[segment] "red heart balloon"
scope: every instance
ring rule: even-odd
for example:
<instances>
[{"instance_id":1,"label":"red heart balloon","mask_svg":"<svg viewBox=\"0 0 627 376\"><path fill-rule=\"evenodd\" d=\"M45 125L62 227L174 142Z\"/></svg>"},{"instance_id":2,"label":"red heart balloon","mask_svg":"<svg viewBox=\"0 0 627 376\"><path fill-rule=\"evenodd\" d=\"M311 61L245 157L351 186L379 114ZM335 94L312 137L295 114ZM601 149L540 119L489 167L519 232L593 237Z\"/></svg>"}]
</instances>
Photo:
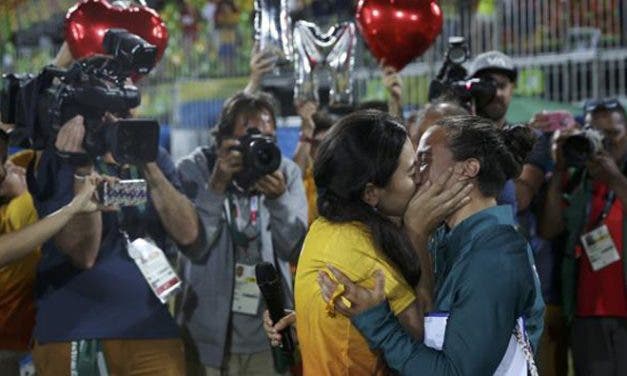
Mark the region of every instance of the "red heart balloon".
<instances>
[{"instance_id":1,"label":"red heart balloon","mask_svg":"<svg viewBox=\"0 0 627 376\"><path fill-rule=\"evenodd\" d=\"M66 39L73 57L77 59L96 54L104 54L102 44L106 30L113 28L123 28L147 41L157 47L157 61L161 58L167 45L168 37L168 32L165 24L158 14L153 9L143 6L131 5L127 8L121 8L111 5L105 0L82 0L68 11L66 18Z\"/></svg>"},{"instance_id":2,"label":"red heart balloon","mask_svg":"<svg viewBox=\"0 0 627 376\"><path fill-rule=\"evenodd\" d=\"M380 61L384 60L386 65L390 65L399 71L414 59L420 56L429 48L441 31L443 22L442 10L434 0L360 0L357 9L356 19L361 32L372 54Z\"/></svg>"}]
</instances>

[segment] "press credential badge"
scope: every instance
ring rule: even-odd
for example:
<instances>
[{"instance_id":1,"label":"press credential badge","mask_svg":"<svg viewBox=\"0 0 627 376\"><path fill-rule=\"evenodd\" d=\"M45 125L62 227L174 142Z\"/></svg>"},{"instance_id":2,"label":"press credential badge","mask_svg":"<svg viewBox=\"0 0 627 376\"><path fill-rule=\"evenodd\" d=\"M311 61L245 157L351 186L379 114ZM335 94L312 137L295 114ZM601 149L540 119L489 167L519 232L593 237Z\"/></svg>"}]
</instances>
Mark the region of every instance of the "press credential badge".
<instances>
[{"instance_id":1,"label":"press credential badge","mask_svg":"<svg viewBox=\"0 0 627 376\"><path fill-rule=\"evenodd\" d=\"M127 241L127 247L130 257L134 260L145 279L159 300L163 303L167 302L168 297L180 287L181 282L160 248L148 241L142 238L138 238L132 242Z\"/></svg>"},{"instance_id":2,"label":"press credential badge","mask_svg":"<svg viewBox=\"0 0 627 376\"><path fill-rule=\"evenodd\" d=\"M258 286L256 282L255 266L237 263L235 267L235 285L233 298L232 311L237 313L241 313L251 315L256 315L258 311L260 302L261 294Z\"/></svg>"},{"instance_id":3,"label":"press credential badge","mask_svg":"<svg viewBox=\"0 0 627 376\"><path fill-rule=\"evenodd\" d=\"M606 225L603 225L581 236L581 241L590 262L593 270L597 271L615 262L620 260L620 257Z\"/></svg>"}]
</instances>

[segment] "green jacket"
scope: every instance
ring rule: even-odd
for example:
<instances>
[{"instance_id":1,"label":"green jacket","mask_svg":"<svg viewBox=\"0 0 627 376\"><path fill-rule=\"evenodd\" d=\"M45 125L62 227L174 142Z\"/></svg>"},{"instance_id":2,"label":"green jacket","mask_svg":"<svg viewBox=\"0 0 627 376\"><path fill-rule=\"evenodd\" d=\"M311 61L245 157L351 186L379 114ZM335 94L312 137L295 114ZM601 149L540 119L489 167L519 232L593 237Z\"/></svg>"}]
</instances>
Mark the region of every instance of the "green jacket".
<instances>
[{"instance_id":1,"label":"green jacket","mask_svg":"<svg viewBox=\"0 0 627 376\"><path fill-rule=\"evenodd\" d=\"M403 328L384 303L353 318L353 323L365 337L373 349L382 349L388 365L404 375L488 375L494 372L504 356L517 319L522 316L532 345L536 348L543 328L544 304L530 249L526 240L515 228L513 215L510 206L496 206L477 213L463 221L447 233L439 233L435 244L436 286L435 311L449 314L442 351L435 350L415 340Z\"/></svg>"}]
</instances>

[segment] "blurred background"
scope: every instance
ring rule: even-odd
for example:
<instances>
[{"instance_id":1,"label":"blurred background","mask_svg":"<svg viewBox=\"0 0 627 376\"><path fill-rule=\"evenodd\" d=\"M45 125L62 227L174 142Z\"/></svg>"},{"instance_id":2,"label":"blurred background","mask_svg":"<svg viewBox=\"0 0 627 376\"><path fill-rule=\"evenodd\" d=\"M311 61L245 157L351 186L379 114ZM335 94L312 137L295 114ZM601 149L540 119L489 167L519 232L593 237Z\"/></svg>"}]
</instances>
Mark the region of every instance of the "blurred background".
<instances>
[{"instance_id":1,"label":"blurred background","mask_svg":"<svg viewBox=\"0 0 627 376\"><path fill-rule=\"evenodd\" d=\"M426 103L428 84L440 67L449 35L466 36L473 56L486 50L497 49L513 56L520 71L514 102L508 114L509 121L527 121L539 109L567 109L576 114L581 112L581 103L588 98L618 97L625 101L627 82L627 0L440 0L444 15L444 27L435 44L422 56L402 71L404 108L407 112ZM139 82L142 93L141 116L158 118L162 128L163 144L169 147L175 159L187 153L207 138L207 130L215 123L224 100L246 84L253 38L253 0L147 0L147 5L158 11L168 27L170 38L164 57L150 75ZM3 0L0 4L0 72L37 72L51 61L63 41L63 17L76 0ZM339 22L354 19L356 0L287 0L293 21L307 19L324 28ZM290 155L298 135L298 122L292 107L293 73L284 72L264 78L264 83L284 104L281 109L279 141L284 152ZM357 50L354 93L358 101L386 99L377 64L360 39Z\"/></svg>"}]
</instances>

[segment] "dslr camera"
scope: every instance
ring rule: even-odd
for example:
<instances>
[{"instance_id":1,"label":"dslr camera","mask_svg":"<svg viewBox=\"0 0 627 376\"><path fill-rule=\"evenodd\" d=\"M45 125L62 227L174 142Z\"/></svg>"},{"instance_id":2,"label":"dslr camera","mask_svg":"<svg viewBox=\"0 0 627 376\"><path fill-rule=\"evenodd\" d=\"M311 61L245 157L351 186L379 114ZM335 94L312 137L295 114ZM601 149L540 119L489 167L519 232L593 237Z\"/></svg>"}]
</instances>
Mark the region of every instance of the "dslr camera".
<instances>
[{"instance_id":1,"label":"dslr camera","mask_svg":"<svg viewBox=\"0 0 627 376\"><path fill-rule=\"evenodd\" d=\"M470 111L474 102L477 107L482 107L490 102L496 94L496 86L490 81L475 78L467 79L468 72L463 65L470 59L470 52L465 38L460 36L453 36L448 39L449 46L444 56L444 62L435 79L431 81L429 88L429 102L441 97L453 99Z\"/></svg>"},{"instance_id":2,"label":"dslr camera","mask_svg":"<svg viewBox=\"0 0 627 376\"><path fill-rule=\"evenodd\" d=\"M261 134L259 130L253 128L249 128L246 134L239 139L240 145L231 148L241 152L243 161L243 169L233 177L233 185L239 190L243 192L249 192L253 184L260 178L275 171L280 167L281 161L281 152L275 142L273 137Z\"/></svg>"},{"instance_id":3,"label":"dslr camera","mask_svg":"<svg viewBox=\"0 0 627 376\"><path fill-rule=\"evenodd\" d=\"M580 132L566 138L562 146L562 150L565 162L568 167L583 168L586 162L590 160L595 155L604 150L607 150L609 145L602 132L590 127L586 127Z\"/></svg>"},{"instance_id":4,"label":"dslr camera","mask_svg":"<svg viewBox=\"0 0 627 376\"><path fill-rule=\"evenodd\" d=\"M130 110L140 104L141 98L137 87L127 83L128 78L148 74L156 62L157 48L136 35L124 29L108 29L103 40L103 48L106 54L93 56L76 62L67 70L48 65L39 75L4 75L0 95L0 107L3 123L16 124L12 136L12 144L42 150L53 143L61 126L76 115L83 115L86 130L83 146L87 154L58 153L75 165L85 164L107 152L112 152L118 163L137 163L155 161L158 149L159 126L156 121L133 121L129 120L113 123L104 119L107 113L121 118L128 117ZM149 143L151 147L137 147ZM140 124L137 128L128 129Z\"/></svg>"}]
</instances>

